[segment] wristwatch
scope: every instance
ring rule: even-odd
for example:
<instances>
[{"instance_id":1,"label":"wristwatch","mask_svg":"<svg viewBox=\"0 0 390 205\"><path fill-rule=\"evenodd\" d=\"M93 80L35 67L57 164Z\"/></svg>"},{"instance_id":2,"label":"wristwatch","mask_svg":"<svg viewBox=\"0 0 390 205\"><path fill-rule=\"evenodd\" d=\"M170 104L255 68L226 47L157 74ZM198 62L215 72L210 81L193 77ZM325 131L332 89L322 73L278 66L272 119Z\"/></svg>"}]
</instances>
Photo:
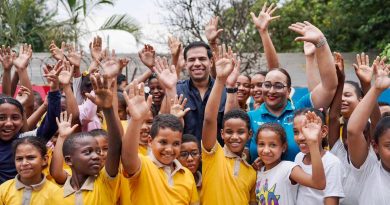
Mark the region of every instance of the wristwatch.
<instances>
[{"instance_id":1,"label":"wristwatch","mask_svg":"<svg viewBox=\"0 0 390 205\"><path fill-rule=\"evenodd\" d=\"M226 92L229 93L237 93L238 89L239 88L235 87L233 88L226 88Z\"/></svg>"}]
</instances>

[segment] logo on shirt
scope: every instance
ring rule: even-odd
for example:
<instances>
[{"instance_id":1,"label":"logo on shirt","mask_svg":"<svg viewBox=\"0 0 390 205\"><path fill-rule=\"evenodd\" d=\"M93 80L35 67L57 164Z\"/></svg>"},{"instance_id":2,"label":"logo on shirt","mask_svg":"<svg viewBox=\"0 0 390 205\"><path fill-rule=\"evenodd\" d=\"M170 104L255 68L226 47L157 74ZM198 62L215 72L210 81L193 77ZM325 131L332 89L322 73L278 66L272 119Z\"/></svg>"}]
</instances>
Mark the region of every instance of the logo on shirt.
<instances>
[{"instance_id":1,"label":"logo on shirt","mask_svg":"<svg viewBox=\"0 0 390 205\"><path fill-rule=\"evenodd\" d=\"M280 195L275 195L276 184L271 187L271 189L268 189L268 180L266 179L264 184L259 190L259 188L261 185L261 180L257 182L256 187L256 197L260 205L279 205L279 203L278 201L280 197Z\"/></svg>"}]
</instances>

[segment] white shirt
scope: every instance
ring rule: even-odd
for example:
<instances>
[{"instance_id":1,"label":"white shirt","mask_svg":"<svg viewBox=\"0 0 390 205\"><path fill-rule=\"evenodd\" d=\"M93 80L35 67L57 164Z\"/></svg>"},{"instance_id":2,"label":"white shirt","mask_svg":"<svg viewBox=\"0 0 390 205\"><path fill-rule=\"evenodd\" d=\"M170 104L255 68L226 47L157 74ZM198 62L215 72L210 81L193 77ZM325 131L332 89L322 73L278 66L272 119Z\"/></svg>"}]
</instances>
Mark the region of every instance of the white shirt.
<instances>
[{"instance_id":1,"label":"white shirt","mask_svg":"<svg viewBox=\"0 0 390 205\"><path fill-rule=\"evenodd\" d=\"M341 163L339 159L330 152L326 152L322 158L322 161L324 168L326 180L326 186L324 190L319 190L300 185L298 187L297 201L297 205L311 205L324 204L324 199L328 197L337 197L341 198L344 197L344 193L342 185L343 177L342 175L344 171ZM307 173L312 175L312 165L307 165L303 163L303 160L305 155L301 152L296 155L295 162Z\"/></svg>"},{"instance_id":2,"label":"white shirt","mask_svg":"<svg viewBox=\"0 0 390 205\"><path fill-rule=\"evenodd\" d=\"M355 176L358 183L354 186L360 187L359 198L359 205L373 204L374 205L390 205L390 173L383 168L382 163L375 158L371 157L367 157L367 158L363 165L358 169L351 164L351 173Z\"/></svg>"},{"instance_id":3,"label":"white shirt","mask_svg":"<svg viewBox=\"0 0 390 205\"><path fill-rule=\"evenodd\" d=\"M287 161L281 161L280 163L270 170L264 171L264 168L260 171L257 172L256 190L256 199L259 204L270 204L293 205L296 203L296 198L298 185L294 185L291 183L290 176L292 170L297 164L293 162Z\"/></svg>"}]
</instances>

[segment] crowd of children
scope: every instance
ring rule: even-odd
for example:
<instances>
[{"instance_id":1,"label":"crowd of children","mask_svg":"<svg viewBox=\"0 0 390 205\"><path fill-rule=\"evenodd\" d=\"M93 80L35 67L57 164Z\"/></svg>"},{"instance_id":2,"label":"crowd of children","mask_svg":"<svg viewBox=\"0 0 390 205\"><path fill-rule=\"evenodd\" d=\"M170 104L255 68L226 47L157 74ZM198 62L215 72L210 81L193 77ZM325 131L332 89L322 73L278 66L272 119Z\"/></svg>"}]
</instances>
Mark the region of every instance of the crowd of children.
<instances>
[{"instance_id":1,"label":"crowd of children","mask_svg":"<svg viewBox=\"0 0 390 205\"><path fill-rule=\"evenodd\" d=\"M205 30L209 45L203 42L194 42L184 48L178 39L170 37L169 44L172 56L171 63L164 57L157 57L152 45L146 45L139 53L140 60L150 69L129 83L121 73L130 60L117 58L114 50L110 52L103 48L102 38L96 36L90 44L92 61L87 71L80 67L82 52L64 43L59 48L53 41L49 48L56 64L43 67L50 89L45 100L35 96L26 70L32 55L31 45L21 45L18 54L5 45L0 48L0 61L3 67L2 92L0 99L0 204L8 205L75 204L101 205L112 204L159 204L163 205L190 204L215 204L303 205L365 204L390 205L390 113L386 112L385 103L380 110L378 96L390 86L390 67L384 58L377 57L370 66L368 54L357 54L354 68L360 83L345 80L343 57L338 53L332 54L324 34L316 27L308 22L293 23L288 29L299 34L295 41L304 41L308 87L310 92L295 103L290 98L292 82L288 71L280 67L268 30L268 24L280 16L273 16L277 6L265 4L258 16L250 14L262 40L268 68L251 76L240 74L240 61L230 47L216 42L223 29L218 29L218 17L212 18ZM182 70L187 70L190 79L180 81Z\"/></svg>"}]
</instances>

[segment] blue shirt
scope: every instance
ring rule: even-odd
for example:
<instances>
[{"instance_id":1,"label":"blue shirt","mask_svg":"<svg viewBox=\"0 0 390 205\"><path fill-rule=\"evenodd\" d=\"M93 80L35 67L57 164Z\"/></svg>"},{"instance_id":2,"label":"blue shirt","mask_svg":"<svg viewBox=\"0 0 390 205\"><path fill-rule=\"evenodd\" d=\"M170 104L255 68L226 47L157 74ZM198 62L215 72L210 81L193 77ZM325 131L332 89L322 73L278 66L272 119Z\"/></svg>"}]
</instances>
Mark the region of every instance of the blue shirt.
<instances>
[{"instance_id":1,"label":"blue shirt","mask_svg":"<svg viewBox=\"0 0 390 205\"><path fill-rule=\"evenodd\" d=\"M199 91L193 84L191 79L179 81L176 86L178 95L182 94L187 100L186 108L190 108L190 110L184 117L184 134L191 134L197 137L200 143L202 136L202 132L205 108L211 91L214 84L215 80L210 77L208 88L202 100ZM224 113L226 98L226 93L227 92L223 91L219 108L218 113L217 126L218 124L218 136L217 138L220 144L224 144L222 139L220 136L220 131L222 127L222 120Z\"/></svg>"},{"instance_id":2,"label":"blue shirt","mask_svg":"<svg viewBox=\"0 0 390 205\"><path fill-rule=\"evenodd\" d=\"M256 136L258 128L263 124L272 122L280 124L284 129L286 133L287 141L288 146L287 151L282 158L283 160L294 161L296 155L300 150L294 139L293 124L294 113L295 109L299 109L309 107L313 107L311 100L311 94L309 93L301 98L294 106L289 99L281 115L278 117L269 112L264 103L263 103L258 110L250 111L248 113L250 120L251 127L253 134L247 146L249 148L250 158L251 163L258 157L257 148Z\"/></svg>"}]
</instances>

